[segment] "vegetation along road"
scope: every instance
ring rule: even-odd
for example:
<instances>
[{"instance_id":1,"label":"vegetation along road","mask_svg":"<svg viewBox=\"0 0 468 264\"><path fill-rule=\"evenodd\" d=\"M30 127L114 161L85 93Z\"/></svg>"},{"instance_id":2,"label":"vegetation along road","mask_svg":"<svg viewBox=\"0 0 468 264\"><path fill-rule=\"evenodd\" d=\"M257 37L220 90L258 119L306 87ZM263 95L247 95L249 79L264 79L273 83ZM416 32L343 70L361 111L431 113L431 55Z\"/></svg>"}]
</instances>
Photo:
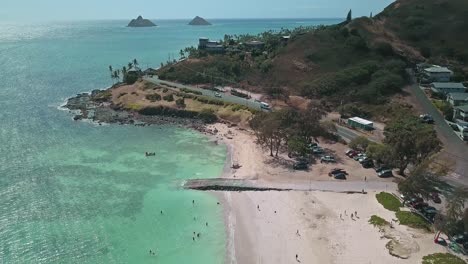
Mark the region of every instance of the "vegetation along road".
<instances>
[{"instance_id":1,"label":"vegetation along road","mask_svg":"<svg viewBox=\"0 0 468 264\"><path fill-rule=\"evenodd\" d=\"M458 137L447 123L442 115L433 105L429 99L428 99L423 90L421 90L413 77L410 92L418 102L424 112L431 115L434 119L435 123L435 127L440 139L444 143L444 148L442 151L442 156L446 159L454 162L455 173L454 177L450 177L450 181L468 186L468 146Z\"/></svg>"},{"instance_id":2,"label":"vegetation along road","mask_svg":"<svg viewBox=\"0 0 468 264\"><path fill-rule=\"evenodd\" d=\"M176 87L182 89L184 88L199 92L200 92L205 96L215 99L220 100L231 103L234 103L247 106L248 107L256 109L261 109L260 103L255 101L246 99L228 94L224 93L220 93L222 97L220 98L216 97L214 91L199 88L185 85L169 81L159 79L156 75L153 77L144 77L145 80L155 84L162 85L168 84L167 85Z\"/></svg>"}]
</instances>

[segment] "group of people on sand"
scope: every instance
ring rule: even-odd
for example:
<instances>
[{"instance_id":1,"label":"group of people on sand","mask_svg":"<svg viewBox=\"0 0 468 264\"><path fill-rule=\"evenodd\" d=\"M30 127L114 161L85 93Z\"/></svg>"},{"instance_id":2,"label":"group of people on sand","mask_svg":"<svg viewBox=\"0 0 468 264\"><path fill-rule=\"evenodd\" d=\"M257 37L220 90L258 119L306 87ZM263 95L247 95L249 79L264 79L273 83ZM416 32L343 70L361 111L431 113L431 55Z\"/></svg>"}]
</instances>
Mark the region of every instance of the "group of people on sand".
<instances>
[{"instance_id":1,"label":"group of people on sand","mask_svg":"<svg viewBox=\"0 0 468 264\"><path fill-rule=\"evenodd\" d=\"M351 218L351 219L355 221L355 218L359 219L357 212L356 210L353 214L352 212L350 216ZM348 214L347 213L347 210L345 210L344 213L347 217ZM342 216L342 214L340 214L340 219L343 220L344 220Z\"/></svg>"},{"instance_id":2,"label":"group of people on sand","mask_svg":"<svg viewBox=\"0 0 468 264\"><path fill-rule=\"evenodd\" d=\"M146 157L151 156L155 156L156 155L155 152L145 152L145 156L148 156Z\"/></svg>"}]
</instances>

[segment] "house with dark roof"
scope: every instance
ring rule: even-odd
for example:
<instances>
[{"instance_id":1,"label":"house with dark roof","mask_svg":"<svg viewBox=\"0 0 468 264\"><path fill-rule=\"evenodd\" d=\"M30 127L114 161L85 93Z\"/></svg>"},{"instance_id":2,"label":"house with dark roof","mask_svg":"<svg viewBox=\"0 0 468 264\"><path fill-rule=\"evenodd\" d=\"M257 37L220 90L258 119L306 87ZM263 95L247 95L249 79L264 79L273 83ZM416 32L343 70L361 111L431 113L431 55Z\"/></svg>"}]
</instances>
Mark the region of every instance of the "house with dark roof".
<instances>
[{"instance_id":1,"label":"house with dark roof","mask_svg":"<svg viewBox=\"0 0 468 264\"><path fill-rule=\"evenodd\" d=\"M436 82L449 82L451 77L454 74L451 70L446 67L436 66L438 65L434 65L431 67L426 68L423 70L423 74L429 79Z\"/></svg>"},{"instance_id":2,"label":"house with dark roof","mask_svg":"<svg viewBox=\"0 0 468 264\"><path fill-rule=\"evenodd\" d=\"M262 50L264 48L265 44L264 42L256 40L252 40L254 41L249 41L244 43L244 45L247 49L252 50Z\"/></svg>"},{"instance_id":3,"label":"house with dark roof","mask_svg":"<svg viewBox=\"0 0 468 264\"><path fill-rule=\"evenodd\" d=\"M199 42L198 49L203 50L205 50L209 52L220 53L224 52L225 50L224 46L222 45L217 41L212 41L207 38L203 37L201 37L200 39L199 37Z\"/></svg>"},{"instance_id":4,"label":"house with dark roof","mask_svg":"<svg viewBox=\"0 0 468 264\"><path fill-rule=\"evenodd\" d=\"M447 102L448 102L453 106L455 106L468 105L468 93L451 93L447 94Z\"/></svg>"},{"instance_id":5,"label":"house with dark roof","mask_svg":"<svg viewBox=\"0 0 468 264\"><path fill-rule=\"evenodd\" d=\"M446 95L449 93L463 93L466 91L466 87L461 83L445 82L433 82L435 83L431 83L431 89L433 93L438 94L442 94Z\"/></svg>"},{"instance_id":6,"label":"house with dark roof","mask_svg":"<svg viewBox=\"0 0 468 264\"><path fill-rule=\"evenodd\" d=\"M468 122L468 105L461 105L463 106L458 106L454 107L454 114L453 119L456 120L461 120L467 122Z\"/></svg>"}]
</instances>

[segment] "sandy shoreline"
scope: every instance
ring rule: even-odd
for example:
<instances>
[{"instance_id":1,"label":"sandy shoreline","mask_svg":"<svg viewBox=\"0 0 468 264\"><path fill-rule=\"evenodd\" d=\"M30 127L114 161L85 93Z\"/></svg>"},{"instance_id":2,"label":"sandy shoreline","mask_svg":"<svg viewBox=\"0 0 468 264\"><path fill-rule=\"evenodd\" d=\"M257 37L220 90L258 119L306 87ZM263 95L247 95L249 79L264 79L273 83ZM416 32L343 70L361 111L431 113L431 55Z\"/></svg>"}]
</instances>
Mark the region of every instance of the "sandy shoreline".
<instances>
[{"instance_id":1,"label":"sandy shoreline","mask_svg":"<svg viewBox=\"0 0 468 264\"><path fill-rule=\"evenodd\" d=\"M390 255L386 245L390 240L368 222L371 215L377 215L389 221L395 218L394 213L386 210L375 200L375 194L379 191L370 191L365 194L350 194L314 191L297 191L281 192L270 191L266 192L213 192L220 200L224 207L224 217L226 229L226 264L271 263L420 263L423 256L437 252L445 252L444 248L433 243L433 234L410 229L405 226L396 225L390 236L394 236L411 249L407 259L398 258ZM269 157L267 152L256 145L254 136L251 132L234 127L230 128L223 124L208 125L208 130L217 130L216 135L212 135L213 139L227 145L227 158L222 178L250 179L269 184L281 183L306 184L310 181L331 181L326 174L329 166L320 164L313 165L314 169L308 172L297 172L288 168L286 157L275 159ZM354 172L359 175L349 178L350 182L363 181L364 177L373 181L381 181L382 179L362 173L373 173L368 170L362 171L357 166ZM230 167L237 162L242 168L235 170ZM329 146L340 152L345 146ZM358 217L351 218L351 213L358 211ZM394 184L389 183L389 192L394 190ZM339 163L348 164L347 159ZM320 144L329 147L326 142Z\"/></svg>"}]
</instances>

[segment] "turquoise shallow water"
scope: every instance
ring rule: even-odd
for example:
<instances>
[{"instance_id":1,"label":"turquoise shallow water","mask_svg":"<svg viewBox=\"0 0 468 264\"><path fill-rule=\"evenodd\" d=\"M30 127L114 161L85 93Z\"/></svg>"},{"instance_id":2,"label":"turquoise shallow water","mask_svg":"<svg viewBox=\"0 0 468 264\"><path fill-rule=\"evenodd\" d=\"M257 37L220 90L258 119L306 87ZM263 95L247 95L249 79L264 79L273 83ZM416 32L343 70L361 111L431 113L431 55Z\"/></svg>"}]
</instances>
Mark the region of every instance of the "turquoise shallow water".
<instances>
[{"instance_id":1,"label":"turquoise shallow water","mask_svg":"<svg viewBox=\"0 0 468 264\"><path fill-rule=\"evenodd\" d=\"M222 263L225 253L225 236L221 207L216 204L216 198L204 193L180 190L176 187L182 180L194 177L216 177L221 173L225 159L226 147L213 145L202 135L176 127L138 127L113 125L99 126L84 122L72 122L70 113L56 109L66 98L77 93L111 85L107 68L109 64L119 67L136 57L142 66L156 67L183 47L197 44L197 37L222 38L223 34L257 33L268 29L291 28L301 25L332 24L338 20L304 20L214 20L215 26L196 28L186 26L187 21L156 21L160 28L131 29L125 27L126 21L100 21L31 25L0 24L0 263ZM147 158L142 154L146 151L156 151L157 157ZM193 232L201 232L201 239L192 242ZM149 256L148 249L157 250L158 256Z\"/></svg>"}]
</instances>

